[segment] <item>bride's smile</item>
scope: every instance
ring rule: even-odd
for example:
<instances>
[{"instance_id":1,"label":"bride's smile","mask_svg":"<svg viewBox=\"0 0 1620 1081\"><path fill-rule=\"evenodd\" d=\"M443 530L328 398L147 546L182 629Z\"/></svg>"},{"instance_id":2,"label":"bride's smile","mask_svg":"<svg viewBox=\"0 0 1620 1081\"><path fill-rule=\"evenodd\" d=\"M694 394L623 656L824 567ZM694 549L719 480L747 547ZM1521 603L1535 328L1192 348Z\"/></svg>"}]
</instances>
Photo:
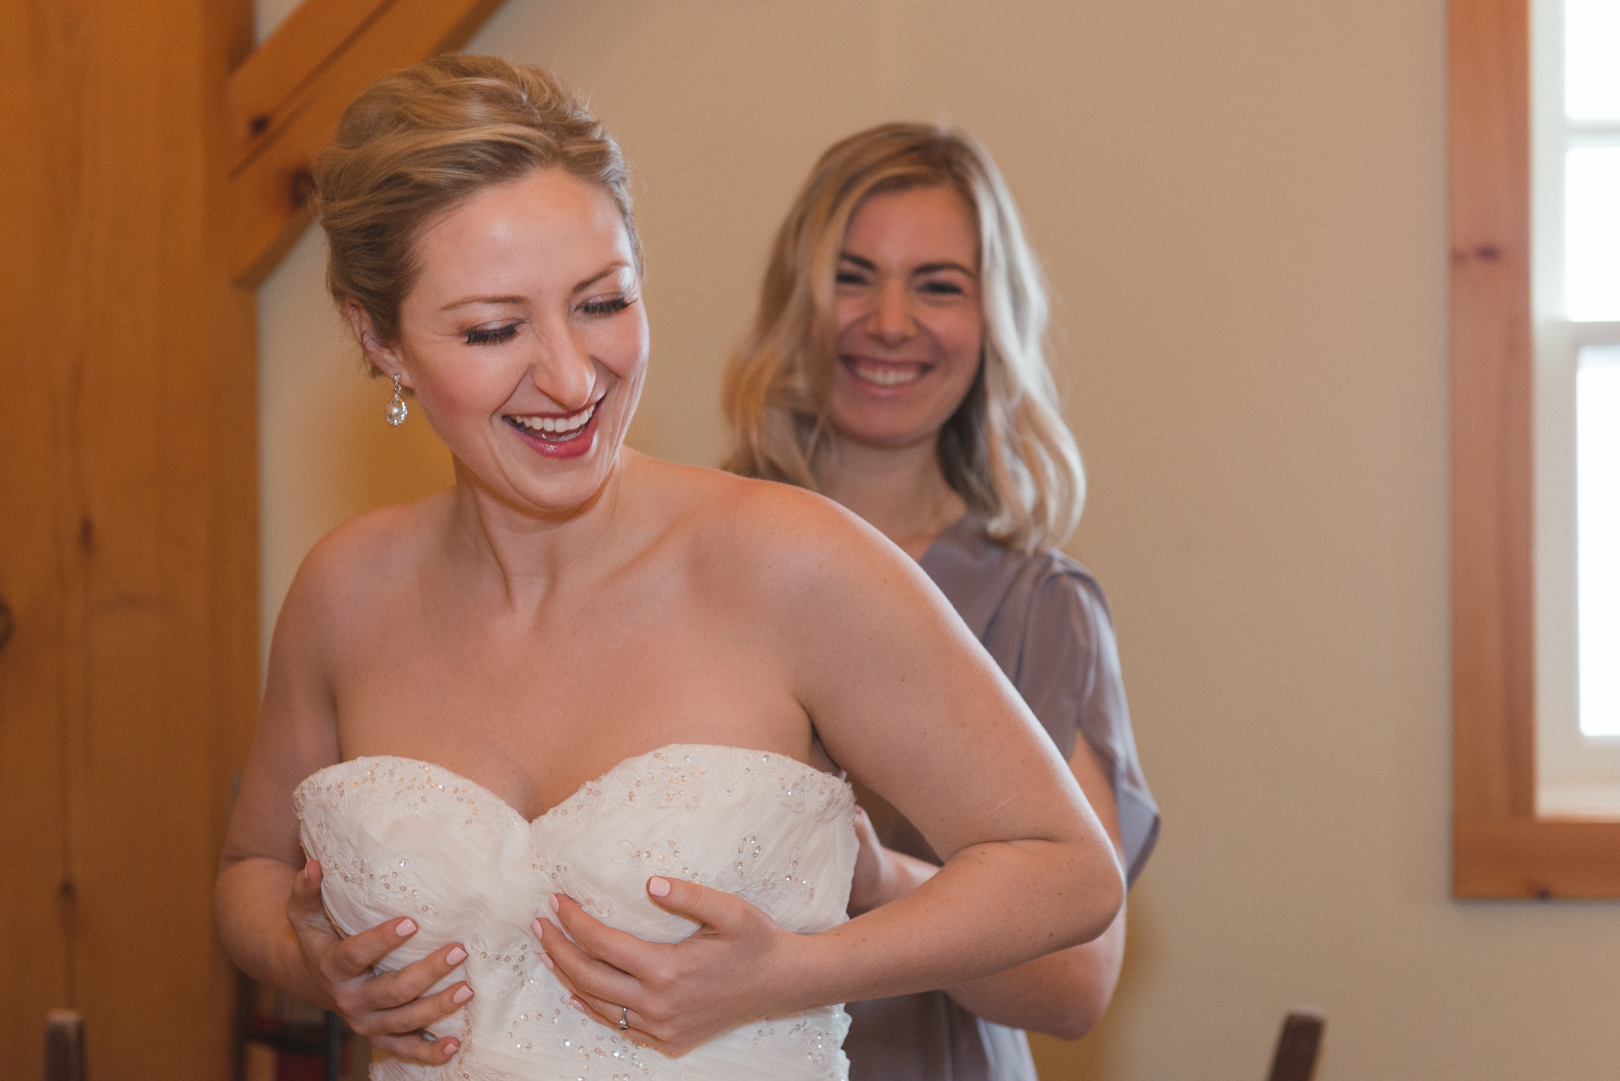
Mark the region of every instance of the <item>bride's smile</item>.
<instances>
[{"instance_id":1,"label":"bride's smile","mask_svg":"<svg viewBox=\"0 0 1620 1081\"><path fill-rule=\"evenodd\" d=\"M596 431L595 418L602 399L598 397L582 409L570 414L507 415L505 419L514 426L538 453L553 458L571 458L583 455L592 448Z\"/></svg>"}]
</instances>

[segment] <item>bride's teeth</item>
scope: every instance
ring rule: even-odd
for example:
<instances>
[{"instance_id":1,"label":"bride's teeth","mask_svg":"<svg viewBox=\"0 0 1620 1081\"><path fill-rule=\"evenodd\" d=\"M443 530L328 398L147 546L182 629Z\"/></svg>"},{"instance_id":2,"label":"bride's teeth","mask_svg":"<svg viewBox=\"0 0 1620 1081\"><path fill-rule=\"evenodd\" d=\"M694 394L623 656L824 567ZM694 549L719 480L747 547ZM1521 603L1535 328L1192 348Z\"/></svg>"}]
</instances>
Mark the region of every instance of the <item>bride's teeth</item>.
<instances>
[{"instance_id":1,"label":"bride's teeth","mask_svg":"<svg viewBox=\"0 0 1620 1081\"><path fill-rule=\"evenodd\" d=\"M523 428L534 432L557 435L570 433L581 429L590 421L599 402L592 403L580 412L568 417L535 417L513 416L512 419Z\"/></svg>"}]
</instances>

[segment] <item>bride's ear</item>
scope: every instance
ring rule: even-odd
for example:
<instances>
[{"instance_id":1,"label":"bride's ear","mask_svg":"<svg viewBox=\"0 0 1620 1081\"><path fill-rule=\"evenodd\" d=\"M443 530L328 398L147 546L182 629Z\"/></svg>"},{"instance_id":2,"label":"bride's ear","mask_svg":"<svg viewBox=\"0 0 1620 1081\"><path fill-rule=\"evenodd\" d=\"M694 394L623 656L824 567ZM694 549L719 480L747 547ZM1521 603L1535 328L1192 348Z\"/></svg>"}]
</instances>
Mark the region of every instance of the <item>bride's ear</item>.
<instances>
[{"instance_id":1,"label":"bride's ear","mask_svg":"<svg viewBox=\"0 0 1620 1081\"><path fill-rule=\"evenodd\" d=\"M396 348L386 344L377 332L371 314L353 297L346 299L344 309L351 328L370 366L390 378L399 377L403 386L412 387L413 383Z\"/></svg>"}]
</instances>

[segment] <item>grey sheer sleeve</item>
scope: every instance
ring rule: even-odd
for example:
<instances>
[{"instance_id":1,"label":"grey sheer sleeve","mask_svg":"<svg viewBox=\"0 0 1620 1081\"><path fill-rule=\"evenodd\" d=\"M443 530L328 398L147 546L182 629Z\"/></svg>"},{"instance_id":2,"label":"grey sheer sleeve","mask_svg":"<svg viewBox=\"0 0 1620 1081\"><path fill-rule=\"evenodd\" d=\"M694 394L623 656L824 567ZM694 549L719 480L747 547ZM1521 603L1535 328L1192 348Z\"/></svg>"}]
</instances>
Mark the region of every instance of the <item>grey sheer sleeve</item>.
<instances>
[{"instance_id":1,"label":"grey sheer sleeve","mask_svg":"<svg viewBox=\"0 0 1620 1081\"><path fill-rule=\"evenodd\" d=\"M1134 882L1156 844L1160 815L1144 779L1138 758L1122 679L1117 644L1107 602L1095 580L1077 569L1055 569L1033 585L1024 622L1012 681L1066 759L1073 753L1076 732L1081 733L1111 774L1117 799L1128 882Z\"/></svg>"}]
</instances>

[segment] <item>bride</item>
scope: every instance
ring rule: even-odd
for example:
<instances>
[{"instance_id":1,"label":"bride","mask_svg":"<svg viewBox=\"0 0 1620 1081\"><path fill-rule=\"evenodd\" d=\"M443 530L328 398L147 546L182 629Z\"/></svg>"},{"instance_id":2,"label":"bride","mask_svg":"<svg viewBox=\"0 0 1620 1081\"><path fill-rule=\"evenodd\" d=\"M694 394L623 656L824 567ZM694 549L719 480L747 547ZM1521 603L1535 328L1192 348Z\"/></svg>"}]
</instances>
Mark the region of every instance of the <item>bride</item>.
<instances>
[{"instance_id":1,"label":"bride","mask_svg":"<svg viewBox=\"0 0 1620 1081\"><path fill-rule=\"evenodd\" d=\"M374 1077L568 1077L843 1078L843 1002L959 984L1098 935L1123 898L1113 849L1072 776L1013 690L916 565L856 517L803 490L657 461L622 446L649 360L641 265L622 158L610 135L543 71L488 58L442 57L380 80L351 105L316 170L321 219L330 243L329 284L371 366L393 383L390 424L419 412L454 454L455 487L423 501L365 514L322 539L302 565L277 621L260 724L231 825L215 893L227 953L253 978L336 1010L390 1056ZM942 872L902 900L844 920L856 844L843 769L887 798L947 860Z\"/></svg>"}]
</instances>

